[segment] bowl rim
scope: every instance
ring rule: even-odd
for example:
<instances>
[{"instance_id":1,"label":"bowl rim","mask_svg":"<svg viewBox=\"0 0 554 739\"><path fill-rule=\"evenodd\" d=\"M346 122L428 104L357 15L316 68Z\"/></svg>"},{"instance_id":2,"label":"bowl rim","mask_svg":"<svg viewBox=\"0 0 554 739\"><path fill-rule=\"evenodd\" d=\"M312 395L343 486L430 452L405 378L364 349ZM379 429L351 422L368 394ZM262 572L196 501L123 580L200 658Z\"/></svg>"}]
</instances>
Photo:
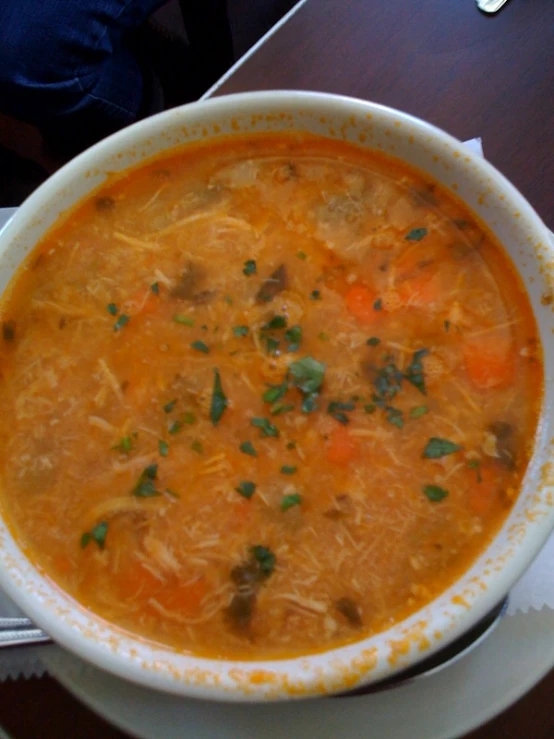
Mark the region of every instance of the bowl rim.
<instances>
[{"instance_id":1,"label":"bowl rim","mask_svg":"<svg viewBox=\"0 0 554 739\"><path fill-rule=\"evenodd\" d=\"M0 555L0 584L18 605L61 645L88 661L125 679L157 689L188 696L220 700L259 701L288 699L292 697L310 697L346 689L343 678L334 683L338 673L334 658L346 652L356 687L389 676L405 668L405 662L386 669L373 666L373 654L368 654L368 644L376 637L365 637L356 642L319 653L278 660L220 660L193 656L177 657L190 661L195 669L187 674L190 680L151 667L159 660L175 654L172 650L148 645L153 654L152 664L146 668L131 660L128 653L121 653L108 642L95 640L56 613L49 604L26 589ZM196 114L227 116L240 115L244 107L254 106L266 110L295 110L312 106L326 108L346 117L351 112L404 121L415 136L430 137L453 149L463 145L460 141L435 126L407 113L376 103L346 96L320 92L279 90L241 93L217 97L191 103L140 121L99 142L63 166L28 198L0 234L0 254L14 236L25 229L36 215L85 172L117 152L139 144L146 139L159 136L165 129L183 123ZM521 576L539 552L554 527L554 507L547 515L529 524L533 537L527 531L516 556L495 576L494 585L476 597L469 609L459 608L453 625L446 637L427 646L423 656L427 657L459 636L485 615ZM529 224L535 240L545 242L554 253L546 227L532 207L512 184L488 162L477 155L463 151L478 172L493 180L509 201L515 203ZM257 683L249 680L256 672L275 671L284 678L271 690L264 681ZM398 626L415 626L421 617L418 610L408 618L376 636L383 637L399 631ZM14 543L22 558L39 577L45 578L26 556L18 544ZM231 680L219 680L224 664L236 672ZM121 630L90 613L94 618L119 638ZM87 610L66 596L65 608L76 611ZM288 682L287 675L296 674L302 687L298 690ZM431 602L435 603L453 588L449 588ZM146 157L125 169L144 164ZM164 150L169 153L175 146L171 145ZM454 585L464 579L465 572Z\"/></svg>"}]
</instances>

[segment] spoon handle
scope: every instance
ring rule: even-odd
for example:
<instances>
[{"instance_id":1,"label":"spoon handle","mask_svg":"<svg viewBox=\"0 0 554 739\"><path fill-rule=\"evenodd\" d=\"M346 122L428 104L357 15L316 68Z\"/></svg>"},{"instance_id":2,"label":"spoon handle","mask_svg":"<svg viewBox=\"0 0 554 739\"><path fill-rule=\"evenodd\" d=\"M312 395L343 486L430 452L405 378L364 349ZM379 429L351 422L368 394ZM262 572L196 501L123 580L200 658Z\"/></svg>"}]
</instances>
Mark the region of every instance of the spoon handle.
<instances>
[{"instance_id":1,"label":"spoon handle","mask_svg":"<svg viewBox=\"0 0 554 739\"><path fill-rule=\"evenodd\" d=\"M44 632L40 629L36 628L9 628L7 629L0 629L0 648L7 647L25 646L27 645L50 642L51 638Z\"/></svg>"}]
</instances>

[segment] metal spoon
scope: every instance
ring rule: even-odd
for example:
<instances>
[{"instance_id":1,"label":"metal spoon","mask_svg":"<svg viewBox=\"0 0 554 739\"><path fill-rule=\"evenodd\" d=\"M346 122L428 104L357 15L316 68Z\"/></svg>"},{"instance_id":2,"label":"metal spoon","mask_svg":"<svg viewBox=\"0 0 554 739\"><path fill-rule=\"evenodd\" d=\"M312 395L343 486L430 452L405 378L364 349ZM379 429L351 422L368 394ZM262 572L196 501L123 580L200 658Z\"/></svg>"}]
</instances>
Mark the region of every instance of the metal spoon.
<instances>
[{"instance_id":1,"label":"metal spoon","mask_svg":"<svg viewBox=\"0 0 554 739\"><path fill-rule=\"evenodd\" d=\"M43 631L35 626L30 619L23 617L0 617L0 648L5 647L27 646L32 644L45 643L51 642L51 638Z\"/></svg>"},{"instance_id":2,"label":"metal spoon","mask_svg":"<svg viewBox=\"0 0 554 739\"><path fill-rule=\"evenodd\" d=\"M494 13L501 9L501 8L508 0L476 0L478 8L482 11L486 13Z\"/></svg>"}]
</instances>

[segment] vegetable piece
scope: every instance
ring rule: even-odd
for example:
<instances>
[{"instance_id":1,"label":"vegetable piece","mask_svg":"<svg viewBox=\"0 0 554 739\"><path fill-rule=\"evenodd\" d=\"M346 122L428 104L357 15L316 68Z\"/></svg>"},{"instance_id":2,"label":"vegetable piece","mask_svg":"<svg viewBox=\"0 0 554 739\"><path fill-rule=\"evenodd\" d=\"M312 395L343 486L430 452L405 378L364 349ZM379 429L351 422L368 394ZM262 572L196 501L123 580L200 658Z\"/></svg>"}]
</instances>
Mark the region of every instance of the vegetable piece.
<instances>
[{"instance_id":1,"label":"vegetable piece","mask_svg":"<svg viewBox=\"0 0 554 739\"><path fill-rule=\"evenodd\" d=\"M422 487L422 491L431 502L440 502L449 495L448 491L440 486L430 484Z\"/></svg>"},{"instance_id":2,"label":"vegetable piece","mask_svg":"<svg viewBox=\"0 0 554 739\"><path fill-rule=\"evenodd\" d=\"M279 437L279 430L275 425L271 423L269 419L263 418L251 418L251 425L255 427L260 428L261 433L259 434L263 437Z\"/></svg>"},{"instance_id":3,"label":"vegetable piece","mask_svg":"<svg viewBox=\"0 0 554 739\"><path fill-rule=\"evenodd\" d=\"M349 433L346 427L340 426L331 432L327 446L326 453L328 461L339 466L346 466L357 457L359 453L359 449L355 440Z\"/></svg>"},{"instance_id":4,"label":"vegetable piece","mask_svg":"<svg viewBox=\"0 0 554 739\"><path fill-rule=\"evenodd\" d=\"M178 420L174 420L170 425L168 430L171 435L175 435L181 431L183 425L182 421Z\"/></svg>"},{"instance_id":5,"label":"vegetable piece","mask_svg":"<svg viewBox=\"0 0 554 739\"><path fill-rule=\"evenodd\" d=\"M175 314L173 317L173 321L181 325L185 325L190 327L194 327L195 321L193 318L180 314Z\"/></svg>"},{"instance_id":6,"label":"vegetable piece","mask_svg":"<svg viewBox=\"0 0 554 739\"><path fill-rule=\"evenodd\" d=\"M156 295L159 295L160 291L159 284L158 282L155 282L150 285L150 286L152 293Z\"/></svg>"},{"instance_id":7,"label":"vegetable piece","mask_svg":"<svg viewBox=\"0 0 554 739\"><path fill-rule=\"evenodd\" d=\"M145 468L141 474L137 483L132 492L135 497L151 497L160 495L159 491L155 488L154 481L157 477L158 464L154 463Z\"/></svg>"},{"instance_id":8,"label":"vegetable piece","mask_svg":"<svg viewBox=\"0 0 554 739\"><path fill-rule=\"evenodd\" d=\"M277 295L288 287L288 275L286 265L282 264L266 279L260 288L256 296L256 301L259 303L264 303L272 301Z\"/></svg>"},{"instance_id":9,"label":"vegetable piece","mask_svg":"<svg viewBox=\"0 0 554 739\"><path fill-rule=\"evenodd\" d=\"M182 300L188 300L192 299L197 289L198 285L204 278L204 269L190 261L189 261L177 281L175 285L171 288L169 293L170 297Z\"/></svg>"},{"instance_id":10,"label":"vegetable piece","mask_svg":"<svg viewBox=\"0 0 554 739\"><path fill-rule=\"evenodd\" d=\"M302 330L299 325L295 325L286 331L284 336L286 341L289 342L287 347L287 351L291 352L295 352L299 349L302 338Z\"/></svg>"},{"instance_id":11,"label":"vegetable piece","mask_svg":"<svg viewBox=\"0 0 554 739\"><path fill-rule=\"evenodd\" d=\"M169 446L166 441L160 439L158 442L158 447L160 456L164 457L168 457Z\"/></svg>"},{"instance_id":12,"label":"vegetable piece","mask_svg":"<svg viewBox=\"0 0 554 739\"><path fill-rule=\"evenodd\" d=\"M136 438L137 434L135 434L122 437L118 443L112 447L112 449L128 454L132 449L133 443L133 439Z\"/></svg>"},{"instance_id":13,"label":"vegetable piece","mask_svg":"<svg viewBox=\"0 0 554 739\"><path fill-rule=\"evenodd\" d=\"M271 319L262 326L262 330L273 330L285 328L287 325L287 320L285 316L281 315L274 315Z\"/></svg>"},{"instance_id":14,"label":"vegetable piece","mask_svg":"<svg viewBox=\"0 0 554 739\"><path fill-rule=\"evenodd\" d=\"M346 597L342 597L335 602L335 607L340 614L347 620L350 625L356 628L360 628L363 624L359 606L353 599Z\"/></svg>"},{"instance_id":15,"label":"vegetable piece","mask_svg":"<svg viewBox=\"0 0 554 739\"><path fill-rule=\"evenodd\" d=\"M289 374L292 379L295 386L304 393L309 394L315 393L319 391L323 383L326 365L308 356L289 364Z\"/></svg>"},{"instance_id":16,"label":"vegetable piece","mask_svg":"<svg viewBox=\"0 0 554 739\"><path fill-rule=\"evenodd\" d=\"M248 336L249 332L249 327L245 325L239 325L241 326L237 326L233 327L233 332L234 336L239 337L243 337Z\"/></svg>"},{"instance_id":17,"label":"vegetable piece","mask_svg":"<svg viewBox=\"0 0 554 739\"><path fill-rule=\"evenodd\" d=\"M345 299L346 306L348 310L356 319L365 324L374 324L379 315L379 308L375 308L376 302L375 295L366 286L359 284L355 284L350 288L346 294Z\"/></svg>"},{"instance_id":18,"label":"vegetable piece","mask_svg":"<svg viewBox=\"0 0 554 739\"><path fill-rule=\"evenodd\" d=\"M461 450L461 446L446 439L435 437L431 437L428 441L423 451L422 456L423 458L432 459L437 459L454 453Z\"/></svg>"},{"instance_id":19,"label":"vegetable piece","mask_svg":"<svg viewBox=\"0 0 554 739\"><path fill-rule=\"evenodd\" d=\"M423 365L421 360L429 353L428 349L423 348L413 353L412 359L406 370L404 377L409 382L423 394L426 395L426 390Z\"/></svg>"},{"instance_id":20,"label":"vegetable piece","mask_svg":"<svg viewBox=\"0 0 554 739\"><path fill-rule=\"evenodd\" d=\"M118 331L126 325L127 325L130 320L129 316L125 314L120 314L118 318L113 327L113 329L116 333Z\"/></svg>"},{"instance_id":21,"label":"vegetable piece","mask_svg":"<svg viewBox=\"0 0 554 739\"><path fill-rule=\"evenodd\" d=\"M355 409L355 403L351 402L344 402L332 401L328 404L327 413L329 414L338 421L343 424L349 423L349 419L343 411L351 411Z\"/></svg>"},{"instance_id":22,"label":"vegetable piece","mask_svg":"<svg viewBox=\"0 0 554 739\"><path fill-rule=\"evenodd\" d=\"M250 481L241 481L235 489L237 492L245 498L249 499L253 496L256 489L256 484Z\"/></svg>"},{"instance_id":23,"label":"vegetable piece","mask_svg":"<svg viewBox=\"0 0 554 739\"><path fill-rule=\"evenodd\" d=\"M250 441L245 441L247 442L242 442L239 447L240 451L247 455L255 457L257 457L257 452Z\"/></svg>"},{"instance_id":24,"label":"vegetable piece","mask_svg":"<svg viewBox=\"0 0 554 739\"><path fill-rule=\"evenodd\" d=\"M364 404L364 411L369 414L370 414L374 413L377 407L375 403Z\"/></svg>"},{"instance_id":25,"label":"vegetable piece","mask_svg":"<svg viewBox=\"0 0 554 739\"><path fill-rule=\"evenodd\" d=\"M285 512L291 508L299 505L302 503L302 499L301 495L297 493L286 495L282 498L280 506L281 511Z\"/></svg>"},{"instance_id":26,"label":"vegetable piece","mask_svg":"<svg viewBox=\"0 0 554 739\"><path fill-rule=\"evenodd\" d=\"M189 411L188 411L183 414L183 422L187 424L187 425L191 425L195 423L196 422L196 418L195 414Z\"/></svg>"},{"instance_id":27,"label":"vegetable piece","mask_svg":"<svg viewBox=\"0 0 554 739\"><path fill-rule=\"evenodd\" d=\"M296 442L292 441L291 441L287 443L286 447L288 450L292 450L296 448Z\"/></svg>"},{"instance_id":28,"label":"vegetable piece","mask_svg":"<svg viewBox=\"0 0 554 739\"><path fill-rule=\"evenodd\" d=\"M203 353L208 354L210 350L208 346L202 341L201 340L197 340L193 342L192 342L190 346L194 349L198 351Z\"/></svg>"},{"instance_id":29,"label":"vegetable piece","mask_svg":"<svg viewBox=\"0 0 554 739\"><path fill-rule=\"evenodd\" d=\"M415 228L406 234L405 239L409 241L419 241L426 236L428 232L426 228L422 227L420 228Z\"/></svg>"},{"instance_id":30,"label":"vegetable piece","mask_svg":"<svg viewBox=\"0 0 554 739\"><path fill-rule=\"evenodd\" d=\"M256 261L252 259L244 261L243 274L248 276L256 274L257 270Z\"/></svg>"},{"instance_id":31,"label":"vegetable piece","mask_svg":"<svg viewBox=\"0 0 554 739\"><path fill-rule=\"evenodd\" d=\"M512 383L515 374L516 360L513 342L509 339L495 339L490 336L486 339L469 341L463 348L463 357L465 369L470 380L477 389L482 390L505 387Z\"/></svg>"},{"instance_id":32,"label":"vegetable piece","mask_svg":"<svg viewBox=\"0 0 554 739\"><path fill-rule=\"evenodd\" d=\"M410 417L413 419L417 419L428 413L428 409L427 406L423 405L421 406L415 407L410 410Z\"/></svg>"},{"instance_id":33,"label":"vegetable piece","mask_svg":"<svg viewBox=\"0 0 554 739\"><path fill-rule=\"evenodd\" d=\"M177 402L177 399L173 399L173 400L166 403L163 407L164 412L168 414L171 413L175 406Z\"/></svg>"},{"instance_id":34,"label":"vegetable piece","mask_svg":"<svg viewBox=\"0 0 554 739\"><path fill-rule=\"evenodd\" d=\"M306 253L302 251L298 251L296 254L297 258L301 259L302 260L306 260L307 258L307 257Z\"/></svg>"},{"instance_id":35,"label":"vegetable piece","mask_svg":"<svg viewBox=\"0 0 554 739\"><path fill-rule=\"evenodd\" d=\"M256 545L251 548L251 553L254 559L258 562L261 572L267 577L272 574L276 563L276 557L270 549L261 545Z\"/></svg>"},{"instance_id":36,"label":"vegetable piece","mask_svg":"<svg viewBox=\"0 0 554 739\"><path fill-rule=\"evenodd\" d=\"M191 449L197 453L199 454L203 454L204 452L204 448L201 442L200 442L196 440L191 443Z\"/></svg>"},{"instance_id":37,"label":"vegetable piece","mask_svg":"<svg viewBox=\"0 0 554 739\"><path fill-rule=\"evenodd\" d=\"M228 400L223 391L219 371L214 368L214 381L211 405L210 416L212 422L215 427L218 424L222 417L224 412L228 405Z\"/></svg>"},{"instance_id":38,"label":"vegetable piece","mask_svg":"<svg viewBox=\"0 0 554 739\"><path fill-rule=\"evenodd\" d=\"M380 298L376 300L375 301L373 305L374 310L378 311L382 310L382 299Z\"/></svg>"},{"instance_id":39,"label":"vegetable piece","mask_svg":"<svg viewBox=\"0 0 554 739\"><path fill-rule=\"evenodd\" d=\"M284 465L280 467L280 471L282 474L289 475L295 474L297 470L297 466Z\"/></svg>"},{"instance_id":40,"label":"vegetable piece","mask_svg":"<svg viewBox=\"0 0 554 739\"><path fill-rule=\"evenodd\" d=\"M115 303L109 303L107 306L107 310L110 315L115 316L119 313L118 309Z\"/></svg>"},{"instance_id":41,"label":"vegetable piece","mask_svg":"<svg viewBox=\"0 0 554 739\"><path fill-rule=\"evenodd\" d=\"M403 414L402 410L394 408L390 406L386 408L386 420L393 425L400 429L402 429L404 425L404 421Z\"/></svg>"},{"instance_id":42,"label":"vegetable piece","mask_svg":"<svg viewBox=\"0 0 554 739\"><path fill-rule=\"evenodd\" d=\"M375 346L379 345L381 340L379 338L375 337L372 337L368 339L366 343L370 346Z\"/></svg>"},{"instance_id":43,"label":"vegetable piece","mask_svg":"<svg viewBox=\"0 0 554 739\"><path fill-rule=\"evenodd\" d=\"M310 295L310 299L313 300L320 300L321 298L321 294L320 290L314 289L311 293Z\"/></svg>"},{"instance_id":44,"label":"vegetable piece","mask_svg":"<svg viewBox=\"0 0 554 739\"><path fill-rule=\"evenodd\" d=\"M105 546L105 542L108 529L108 524L106 521L102 521L92 528L90 532L85 532L81 538L81 546L84 550L91 540L95 542L100 549L103 550Z\"/></svg>"}]
</instances>

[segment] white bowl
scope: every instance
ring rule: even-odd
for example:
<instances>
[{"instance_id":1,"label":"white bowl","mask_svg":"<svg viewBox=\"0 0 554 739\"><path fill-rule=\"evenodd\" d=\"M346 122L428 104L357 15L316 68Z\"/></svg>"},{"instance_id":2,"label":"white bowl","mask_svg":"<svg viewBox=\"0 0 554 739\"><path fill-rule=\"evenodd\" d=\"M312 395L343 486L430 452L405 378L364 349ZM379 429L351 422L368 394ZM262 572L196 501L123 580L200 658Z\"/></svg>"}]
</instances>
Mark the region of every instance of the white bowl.
<instances>
[{"instance_id":1,"label":"white bowl","mask_svg":"<svg viewBox=\"0 0 554 739\"><path fill-rule=\"evenodd\" d=\"M94 615L57 588L31 564L0 517L0 585L29 616L63 646L96 665L123 678L164 691L210 699L258 701L305 697L340 691L383 679L427 656L465 632L502 599L534 559L554 527L554 467L552 463L554 382L553 308L541 302L541 296L551 295L554 252L546 228L519 192L490 164L465 150L460 142L430 125L401 112L370 103L333 95L286 91L241 94L188 105L139 122L87 150L54 175L25 202L0 237L0 290L4 290L20 262L61 213L102 184L111 172L123 170L157 154L192 141L242 132L302 130L384 151L415 166L456 193L488 224L507 250L526 284L543 342L546 380L544 401L533 454L519 498L498 535L470 570L436 600L385 632L344 647L293 659L249 661L214 660L183 655L136 638Z\"/></svg>"}]
</instances>

